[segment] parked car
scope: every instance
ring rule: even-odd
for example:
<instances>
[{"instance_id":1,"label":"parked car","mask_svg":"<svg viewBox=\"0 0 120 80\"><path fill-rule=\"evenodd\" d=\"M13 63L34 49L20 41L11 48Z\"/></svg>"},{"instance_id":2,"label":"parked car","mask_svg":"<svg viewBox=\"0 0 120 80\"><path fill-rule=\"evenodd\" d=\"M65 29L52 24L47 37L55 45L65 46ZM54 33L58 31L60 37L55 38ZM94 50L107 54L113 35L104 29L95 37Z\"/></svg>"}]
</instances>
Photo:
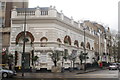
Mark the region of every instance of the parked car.
<instances>
[{"instance_id":1,"label":"parked car","mask_svg":"<svg viewBox=\"0 0 120 80\"><path fill-rule=\"evenodd\" d=\"M118 69L120 72L120 63L118 63Z\"/></svg>"},{"instance_id":2,"label":"parked car","mask_svg":"<svg viewBox=\"0 0 120 80\"><path fill-rule=\"evenodd\" d=\"M16 71L8 70L10 69L0 67L0 73L2 76L2 78L6 78L15 76L17 74Z\"/></svg>"},{"instance_id":3,"label":"parked car","mask_svg":"<svg viewBox=\"0 0 120 80\"><path fill-rule=\"evenodd\" d=\"M118 64L117 63L113 63L109 65L109 70L117 70L118 68Z\"/></svg>"}]
</instances>

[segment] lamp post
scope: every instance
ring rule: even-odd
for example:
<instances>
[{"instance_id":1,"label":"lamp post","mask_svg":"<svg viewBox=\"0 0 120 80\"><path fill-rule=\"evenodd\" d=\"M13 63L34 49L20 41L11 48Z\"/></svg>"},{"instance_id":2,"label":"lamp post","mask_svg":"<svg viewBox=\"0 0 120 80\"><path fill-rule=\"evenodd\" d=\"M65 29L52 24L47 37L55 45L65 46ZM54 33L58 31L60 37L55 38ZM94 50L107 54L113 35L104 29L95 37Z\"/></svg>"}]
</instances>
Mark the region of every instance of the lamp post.
<instances>
[{"instance_id":1,"label":"lamp post","mask_svg":"<svg viewBox=\"0 0 120 80\"><path fill-rule=\"evenodd\" d=\"M85 46L86 42L85 35L86 37L85 33L86 27L85 26L85 22L83 26L84 28L83 27L84 33L84 53L83 54L85 58L84 67L84 71L86 71L86 55L87 55L86 51L86 47Z\"/></svg>"},{"instance_id":2,"label":"lamp post","mask_svg":"<svg viewBox=\"0 0 120 80\"><path fill-rule=\"evenodd\" d=\"M26 40L25 42L26 36L26 9L24 5L24 1L23 4L23 5L25 12L24 24L24 28L23 41L23 47L22 60L22 76L24 76L24 68L25 56L25 44Z\"/></svg>"},{"instance_id":3,"label":"lamp post","mask_svg":"<svg viewBox=\"0 0 120 80\"><path fill-rule=\"evenodd\" d=\"M114 44L113 45L114 49L113 47L114 58L114 62L117 62L116 57L117 59L116 55L117 57L117 47L118 47L116 43L117 43L117 33L113 39Z\"/></svg>"},{"instance_id":4,"label":"lamp post","mask_svg":"<svg viewBox=\"0 0 120 80\"><path fill-rule=\"evenodd\" d=\"M64 58L63 57L64 53L62 53L62 71L60 72L64 72L64 67L63 66L64 62Z\"/></svg>"}]
</instances>

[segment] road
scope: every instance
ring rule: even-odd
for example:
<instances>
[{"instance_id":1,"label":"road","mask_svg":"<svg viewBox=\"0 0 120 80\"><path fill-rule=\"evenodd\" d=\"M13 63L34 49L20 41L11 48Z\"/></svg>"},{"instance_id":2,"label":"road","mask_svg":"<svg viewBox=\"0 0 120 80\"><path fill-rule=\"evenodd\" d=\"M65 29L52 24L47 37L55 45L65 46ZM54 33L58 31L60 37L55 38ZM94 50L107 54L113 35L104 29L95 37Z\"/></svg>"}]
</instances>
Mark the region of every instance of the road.
<instances>
[{"instance_id":1,"label":"road","mask_svg":"<svg viewBox=\"0 0 120 80\"><path fill-rule=\"evenodd\" d=\"M27 77L23 78L25 79L17 77L13 79L7 79L10 80L120 80L120 79L117 78L120 76L120 75L118 70L99 70L101 71L96 71L82 74L78 74L75 72L71 73L73 72L65 73L26 73L25 76Z\"/></svg>"},{"instance_id":2,"label":"road","mask_svg":"<svg viewBox=\"0 0 120 80\"><path fill-rule=\"evenodd\" d=\"M91 73L81 74L75 75L77 79L78 78L118 78L118 75L119 71L117 70L99 70L101 71L89 72Z\"/></svg>"}]
</instances>

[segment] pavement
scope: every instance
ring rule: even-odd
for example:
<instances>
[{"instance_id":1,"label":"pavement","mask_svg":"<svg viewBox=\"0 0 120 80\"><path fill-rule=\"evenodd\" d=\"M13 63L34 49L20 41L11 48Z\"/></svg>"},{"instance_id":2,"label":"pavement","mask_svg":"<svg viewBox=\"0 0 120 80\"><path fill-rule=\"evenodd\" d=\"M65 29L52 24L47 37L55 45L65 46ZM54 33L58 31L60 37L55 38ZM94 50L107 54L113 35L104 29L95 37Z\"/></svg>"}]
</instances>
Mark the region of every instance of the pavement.
<instances>
[{"instance_id":1,"label":"pavement","mask_svg":"<svg viewBox=\"0 0 120 80\"><path fill-rule=\"evenodd\" d=\"M92 72L102 70L108 69L108 67L103 67L105 68L101 68L89 69L85 70L87 71L82 70L76 74L82 74Z\"/></svg>"},{"instance_id":2,"label":"pavement","mask_svg":"<svg viewBox=\"0 0 120 80\"><path fill-rule=\"evenodd\" d=\"M73 75L79 74L83 74L96 71L106 69L108 68L99 69L101 68L97 68L95 69L88 69L84 71L85 70L75 70L70 72L70 71L61 72L57 73L47 72L26 72L24 73L24 77L22 75L22 73L17 73L17 76L14 78L74 78L76 77Z\"/></svg>"}]
</instances>

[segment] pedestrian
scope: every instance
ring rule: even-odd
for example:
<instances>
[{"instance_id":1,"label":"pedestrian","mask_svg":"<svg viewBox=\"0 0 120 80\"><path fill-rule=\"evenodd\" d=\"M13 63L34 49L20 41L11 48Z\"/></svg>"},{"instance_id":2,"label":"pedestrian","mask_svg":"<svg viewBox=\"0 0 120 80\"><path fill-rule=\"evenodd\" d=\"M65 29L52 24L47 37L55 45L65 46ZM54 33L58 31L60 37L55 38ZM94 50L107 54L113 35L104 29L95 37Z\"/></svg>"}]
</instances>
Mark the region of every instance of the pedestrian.
<instances>
[{"instance_id":1,"label":"pedestrian","mask_svg":"<svg viewBox=\"0 0 120 80\"><path fill-rule=\"evenodd\" d=\"M9 64L9 70L12 70L12 64Z\"/></svg>"},{"instance_id":2,"label":"pedestrian","mask_svg":"<svg viewBox=\"0 0 120 80\"><path fill-rule=\"evenodd\" d=\"M101 61L99 65L102 70L103 64Z\"/></svg>"}]
</instances>

